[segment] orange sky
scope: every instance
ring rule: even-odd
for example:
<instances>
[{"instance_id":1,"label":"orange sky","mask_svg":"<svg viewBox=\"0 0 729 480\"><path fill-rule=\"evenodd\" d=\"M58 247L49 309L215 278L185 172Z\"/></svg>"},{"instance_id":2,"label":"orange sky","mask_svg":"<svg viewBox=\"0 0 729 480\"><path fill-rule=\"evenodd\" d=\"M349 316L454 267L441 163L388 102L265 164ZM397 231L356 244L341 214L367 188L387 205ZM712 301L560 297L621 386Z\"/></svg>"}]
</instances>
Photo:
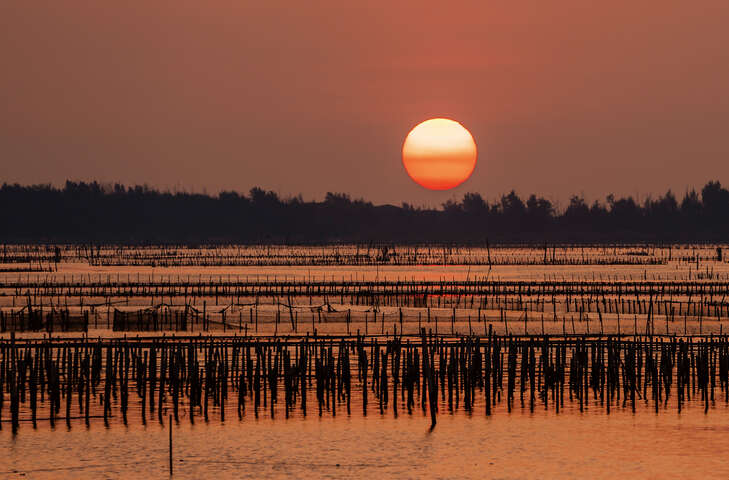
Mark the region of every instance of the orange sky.
<instances>
[{"instance_id":1,"label":"orange sky","mask_svg":"<svg viewBox=\"0 0 729 480\"><path fill-rule=\"evenodd\" d=\"M308 1L145 1L7 0L0 2L0 96L0 181L60 183L65 179L116 181L217 192L221 189L247 190L254 186L321 199L327 190L343 191L381 203L435 204L468 191L480 191L490 199L513 188L522 193L538 192L564 203L571 192L602 198L607 193L643 195L701 185L709 179L729 180L729 1L636 1L607 2L563 1ZM456 119L471 131L479 148L479 162L471 178L452 192L430 192L409 180L400 159L402 143L410 127L436 115Z\"/></svg>"}]
</instances>

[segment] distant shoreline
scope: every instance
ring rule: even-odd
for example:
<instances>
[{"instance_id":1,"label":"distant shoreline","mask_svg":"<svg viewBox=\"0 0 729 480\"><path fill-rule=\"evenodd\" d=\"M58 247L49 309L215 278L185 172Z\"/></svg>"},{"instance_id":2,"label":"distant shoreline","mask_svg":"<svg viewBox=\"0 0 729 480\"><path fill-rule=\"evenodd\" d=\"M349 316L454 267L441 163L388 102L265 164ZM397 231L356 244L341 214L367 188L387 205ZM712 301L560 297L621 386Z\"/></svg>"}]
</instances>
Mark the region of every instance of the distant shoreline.
<instances>
[{"instance_id":1,"label":"distant shoreline","mask_svg":"<svg viewBox=\"0 0 729 480\"><path fill-rule=\"evenodd\" d=\"M215 196L200 194L162 192L148 187L67 182L62 189L46 185L25 186L4 184L0 189L0 242L33 244L62 243L84 244L115 243L127 245L172 244L191 245L252 244L327 245L342 243L379 244L457 245L516 244L522 245L565 244L587 245L591 244L710 243L729 240L729 192L718 182L709 182L698 192L692 189L680 201L669 191L664 196L638 203L630 197L624 198L607 197L606 202L589 205L580 197L573 197L564 211L557 211L548 200L532 194L524 201L513 191L490 204L479 193L467 193L460 202L448 201L439 210L411 206L375 205L364 200L353 200L346 194L328 193L322 202L305 202L300 198L282 199L274 192L254 188L247 195L234 192L223 192Z\"/></svg>"}]
</instances>

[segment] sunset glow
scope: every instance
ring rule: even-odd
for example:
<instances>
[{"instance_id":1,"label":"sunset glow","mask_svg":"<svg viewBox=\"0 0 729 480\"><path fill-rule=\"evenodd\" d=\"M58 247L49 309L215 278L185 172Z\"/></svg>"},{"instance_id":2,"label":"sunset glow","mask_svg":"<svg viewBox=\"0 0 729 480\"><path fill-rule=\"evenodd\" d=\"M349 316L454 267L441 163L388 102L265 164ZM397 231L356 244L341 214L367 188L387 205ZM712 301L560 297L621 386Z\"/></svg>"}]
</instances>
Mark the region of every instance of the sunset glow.
<instances>
[{"instance_id":1,"label":"sunset glow","mask_svg":"<svg viewBox=\"0 0 729 480\"><path fill-rule=\"evenodd\" d=\"M477 149L473 138L469 131L458 122L443 118L434 118L421 123L411 130L405 140L402 151L402 160L408 174L415 182L424 187L433 190L445 190L453 188L459 185L469 178L475 168L477 156Z\"/></svg>"}]
</instances>

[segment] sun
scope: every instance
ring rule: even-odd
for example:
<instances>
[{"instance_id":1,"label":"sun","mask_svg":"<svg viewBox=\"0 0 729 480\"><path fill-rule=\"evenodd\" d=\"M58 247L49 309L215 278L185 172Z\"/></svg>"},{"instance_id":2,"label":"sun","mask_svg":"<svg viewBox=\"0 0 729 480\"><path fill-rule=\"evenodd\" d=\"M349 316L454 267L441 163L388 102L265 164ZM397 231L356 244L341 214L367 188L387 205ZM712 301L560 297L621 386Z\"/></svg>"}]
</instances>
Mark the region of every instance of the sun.
<instances>
[{"instance_id":1,"label":"sun","mask_svg":"<svg viewBox=\"0 0 729 480\"><path fill-rule=\"evenodd\" d=\"M411 130L405 139L402 150L402 160L407 173L415 182L424 187L433 190L445 190L453 188L459 185L469 178L475 167L477 159L477 149L474 139L468 130L456 121L444 118L433 118L420 123Z\"/></svg>"}]
</instances>

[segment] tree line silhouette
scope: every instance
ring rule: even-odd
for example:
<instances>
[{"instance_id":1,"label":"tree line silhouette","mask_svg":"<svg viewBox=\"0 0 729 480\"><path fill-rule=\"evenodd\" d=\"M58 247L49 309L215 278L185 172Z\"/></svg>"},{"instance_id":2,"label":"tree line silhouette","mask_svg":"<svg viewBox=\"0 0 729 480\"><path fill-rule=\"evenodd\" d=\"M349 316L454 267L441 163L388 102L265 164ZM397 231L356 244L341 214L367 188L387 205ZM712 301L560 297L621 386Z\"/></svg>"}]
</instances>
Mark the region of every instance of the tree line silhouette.
<instances>
[{"instance_id":1,"label":"tree line silhouette","mask_svg":"<svg viewBox=\"0 0 729 480\"><path fill-rule=\"evenodd\" d=\"M486 242L627 242L722 241L729 235L729 192L717 181L710 181L698 192L690 190L680 202L670 190L662 196L638 202L631 197L619 198L609 194L604 202L586 203L583 197L573 196L561 212L548 200L532 194L525 201L512 191L491 204L478 193L466 193L460 201L448 201L439 209L417 207L403 202L402 206L377 205L342 193L327 193L323 201L304 201L300 196L284 199L275 193L255 187L246 195L231 190L215 195L165 192L145 186L108 185L67 181L63 188L44 185L3 184L0 190L0 242L114 242L134 244L159 243L229 243L438 242L481 243Z\"/></svg>"}]
</instances>

